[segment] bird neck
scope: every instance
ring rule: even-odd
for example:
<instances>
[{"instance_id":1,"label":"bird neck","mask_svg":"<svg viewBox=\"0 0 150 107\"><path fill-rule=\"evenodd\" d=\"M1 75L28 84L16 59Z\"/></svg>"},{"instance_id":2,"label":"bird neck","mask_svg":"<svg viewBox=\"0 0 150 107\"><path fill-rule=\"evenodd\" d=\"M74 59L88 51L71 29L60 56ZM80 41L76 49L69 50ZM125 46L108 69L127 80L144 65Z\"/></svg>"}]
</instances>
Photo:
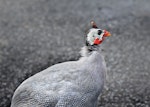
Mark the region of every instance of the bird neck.
<instances>
[{"instance_id":1,"label":"bird neck","mask_svg":"<svg viewBox=\"0 0 150 107\"><path fill-rule=\"evenodd\" d=\"M82 47L80 54L81 52L81 56L85 57L89 56L94 52L100 53L101 51L100 47L98 45L95 45L91 46L86 46Z\"/></svg>"}]
</instances>

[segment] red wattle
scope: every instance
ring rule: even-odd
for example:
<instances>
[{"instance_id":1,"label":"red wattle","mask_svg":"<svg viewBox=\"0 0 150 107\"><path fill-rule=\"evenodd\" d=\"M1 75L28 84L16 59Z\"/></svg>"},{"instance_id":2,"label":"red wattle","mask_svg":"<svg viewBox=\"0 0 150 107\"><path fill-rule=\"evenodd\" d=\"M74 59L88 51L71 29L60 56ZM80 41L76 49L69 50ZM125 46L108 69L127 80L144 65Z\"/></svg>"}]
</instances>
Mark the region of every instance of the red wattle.
<instances>
[{"instance_id":1,"label":"red wattle","mask_svg":"<svg viewBox=\"0 0 150 107\"><path fill-rule=\"evenodd\" d=\"M101 40L97 38L94 40L94 44L97 45L102 43L102 40Z\"/></svg>"}]
</instances>

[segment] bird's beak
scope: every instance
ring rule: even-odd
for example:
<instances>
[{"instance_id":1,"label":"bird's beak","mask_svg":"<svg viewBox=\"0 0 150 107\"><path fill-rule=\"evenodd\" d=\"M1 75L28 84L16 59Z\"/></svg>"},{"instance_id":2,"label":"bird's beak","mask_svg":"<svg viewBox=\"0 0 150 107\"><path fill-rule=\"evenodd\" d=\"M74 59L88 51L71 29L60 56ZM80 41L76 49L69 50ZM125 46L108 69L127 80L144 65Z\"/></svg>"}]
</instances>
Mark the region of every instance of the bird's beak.
<instances>
[{"instance_id":1,"label":"bird's beak","mask_svg":"<svg viewBox=\"0 0 150 107\"><path fill-rule=\"evenodd\" d=\"M111 36L111 33L105 30L104 31L104 36L107 37Z\"/></svg>"}]
</instances>

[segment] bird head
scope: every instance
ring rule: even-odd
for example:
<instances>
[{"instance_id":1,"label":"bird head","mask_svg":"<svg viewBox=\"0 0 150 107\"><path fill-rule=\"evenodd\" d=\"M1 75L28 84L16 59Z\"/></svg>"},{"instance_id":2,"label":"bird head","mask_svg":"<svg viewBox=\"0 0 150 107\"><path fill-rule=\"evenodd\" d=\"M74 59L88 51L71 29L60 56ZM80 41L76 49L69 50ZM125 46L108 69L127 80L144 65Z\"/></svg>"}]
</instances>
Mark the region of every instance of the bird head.
<instances>
[{"instance_id":1,"label":"bird head","mask_svg":"<svg viewBox=\"0 0 150 107\"><path fill-rule=\"evenodd\" d=\"M92 28L90 29L89 30L86 36L86 45L89 46L98 45L102 43L105 38L106 37L107 37L111 36L110 32L109 32L105 30L99 29L94 21L90 21L92 22L90 23Z\"/></svg>"}]
</instances>

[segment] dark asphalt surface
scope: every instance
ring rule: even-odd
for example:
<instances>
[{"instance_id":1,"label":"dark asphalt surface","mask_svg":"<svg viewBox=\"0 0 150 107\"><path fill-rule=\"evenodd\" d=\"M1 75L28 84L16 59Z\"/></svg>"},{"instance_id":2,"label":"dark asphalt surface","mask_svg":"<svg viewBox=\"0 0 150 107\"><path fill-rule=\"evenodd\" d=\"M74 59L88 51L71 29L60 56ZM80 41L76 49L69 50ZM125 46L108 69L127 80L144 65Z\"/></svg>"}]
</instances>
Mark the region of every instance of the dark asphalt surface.
<instances>
[{"instance_id":1,"label":"dark asphalt surface","mask_svg":"<svg viewBox=\"0 0 150 107\"><path fill-rule=\"evenodd\" d=\"M150 0L81 0L83 1L59 0L0 0L0 107L9 107L12 95L14 91L21 82L32 75L54 64L70 60L77 60L79 57L79 49L83 46L84 36L84 31L90 20L95 20L100 27L100 28L109 30L112 34L112 37L108 38L102 45L104 49L108 71L107 89L104 90L99 101L99 107L150 107Z\"/></svg>"}]
</instances>

